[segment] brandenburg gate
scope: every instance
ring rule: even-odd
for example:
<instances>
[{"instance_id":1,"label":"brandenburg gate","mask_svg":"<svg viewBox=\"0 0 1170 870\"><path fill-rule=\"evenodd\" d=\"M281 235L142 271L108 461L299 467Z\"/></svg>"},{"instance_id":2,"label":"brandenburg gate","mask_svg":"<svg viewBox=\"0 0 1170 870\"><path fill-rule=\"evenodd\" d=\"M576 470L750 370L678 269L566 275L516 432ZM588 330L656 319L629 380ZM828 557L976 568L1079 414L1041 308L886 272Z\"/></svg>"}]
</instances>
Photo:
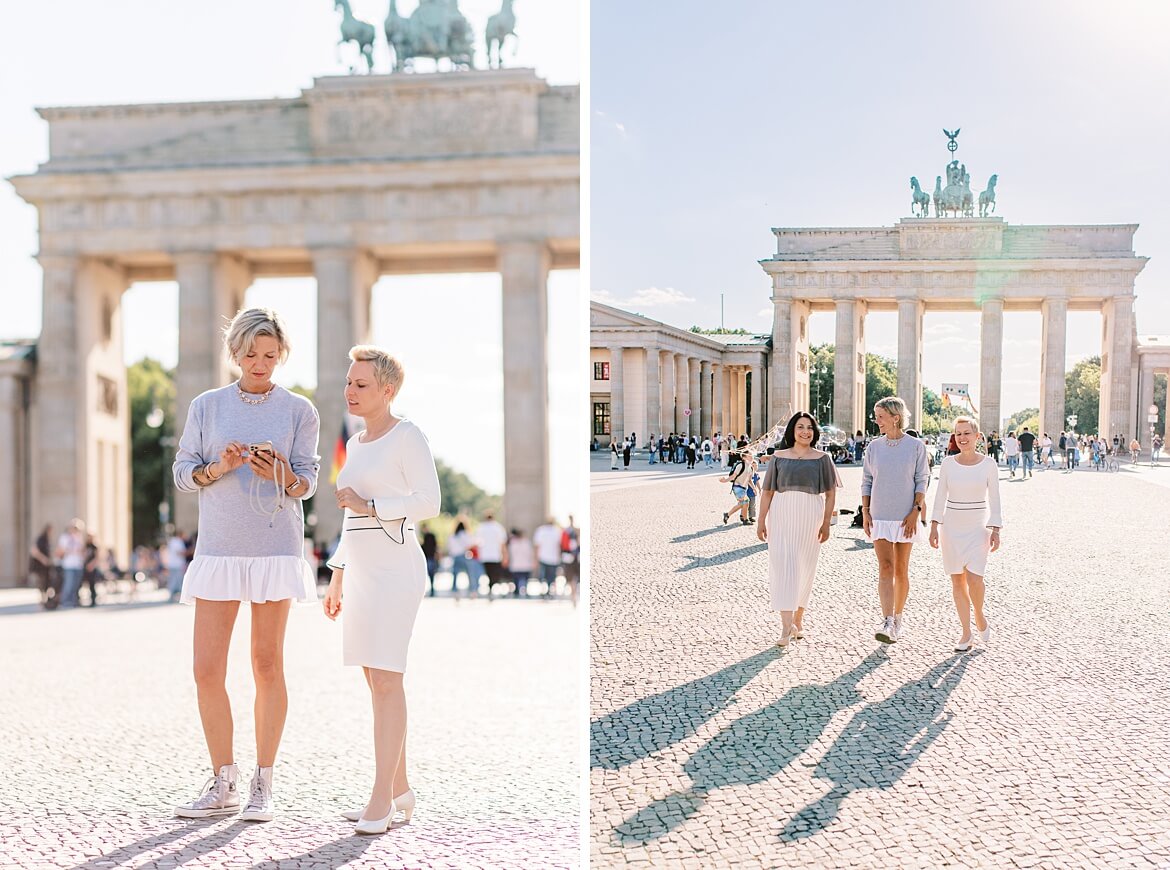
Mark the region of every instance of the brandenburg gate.
<instances>
[{"instance_id":1,"label":"brandenburg gate","mask_svg":"<svg viewBox=\"0 0 1170 870\"><path fill-rule=\"evenodd\" d=\"M978 406L981 428L986 432L1000 428L1004 311L1037 310L1042 314L1040 428L1054 435L1065 428L1066 321L1069 310L1095 310L1102 314L1100 435L1139 433L1136 382L1134 281L1148 260L1134 254L1133 237L1138 225L1014 226L989 213L994 209L996 175L979 198L981 216L976 216L966 168L954 161L947 167L947 187L939 175L934 193L935 217L929 217L930 198L912 178L914 217L902 219L894 227L774 229L777 253L760 263L772 282L773 319L770 409L773 422L810 405L808 320L811 311L835 312L834 424L850 433L866 427L868 404L881 397L865 397L865 320L867 312L882 310L898 312L897 391L909 403L915 422L922 419L922 330L925 311L980 311L981 359Z\"/></svg>"},{"instance_id":2,"label":"brandenburg gate","mask_svg":"<svg viewBox=\"0 0 1170 870\"><path fill-rule=\"evenodd\" d=\"M38 208L44 311L35 382L30 510L34 527L47 520L59 529L73 516L84 517L101 542L125 557L129 543L129 417L119 309L122 293L135 281L177 281L179 288L178 431L193 397L232 379L221 349L220 329L242 304L245 291L257 277L312 275L317 281L317 389L323 461L317 503L332 505L328 463L345 411L342 395L350 345L368 339L372 286L384 274L498 272L502 279L506 510L508 523L531 529L548 513L547 280L549 270L579 266L579 88L550 86L529 70L496 70L414 75L323 77L296 99L41 109L49 126L50 158L35 174L11 179L20 195ZM188 531L195 529L195 501L178 497L175 524ZM319 510L318 538L331 538L340 524L335 511ZM411 327L430 331L442 347L445 312L436 310L432 319Z\"/></svg>"}]
</instances>

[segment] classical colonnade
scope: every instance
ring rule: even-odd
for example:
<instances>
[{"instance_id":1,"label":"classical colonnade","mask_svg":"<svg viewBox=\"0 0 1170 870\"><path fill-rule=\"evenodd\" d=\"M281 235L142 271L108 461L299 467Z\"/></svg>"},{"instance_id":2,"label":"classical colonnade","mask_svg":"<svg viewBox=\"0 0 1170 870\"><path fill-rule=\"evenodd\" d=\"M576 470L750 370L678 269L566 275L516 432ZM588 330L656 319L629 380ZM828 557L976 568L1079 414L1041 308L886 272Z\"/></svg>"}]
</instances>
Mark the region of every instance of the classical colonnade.
<instances>
[{"instance_id":1,"label":"classical colonnade","mask_svg":"<svg viewBox=\"0 0 1170 870\"><path fill-rule=\"evenodd\" d=\"M1041 381L1040 426L1051 434L1065 429L1065 368L1067 317L1069 310L1096 310L1102 314L1101 434L1133 433L1137 424L1134 281L1147 259L1134 256L1132 240L1136 226L1007 226L998 218L968 219L905 219L893 228L821 229L775 229L778 253L760 264L773 281L773 328L771 403L781 417L809 406L809 361L808 318L813 311L832 311L836 315L833 424L849 432L865 428L868 412L865 390L865 316L870 310L898 311L897 391L910 405L914 419L921 419L923 316L927 310L980 312L980 387L976 402L983 430L1000 428L1004 310L1039 310L1043 322L1039 371Z\"/></svg>"}]
</instances>

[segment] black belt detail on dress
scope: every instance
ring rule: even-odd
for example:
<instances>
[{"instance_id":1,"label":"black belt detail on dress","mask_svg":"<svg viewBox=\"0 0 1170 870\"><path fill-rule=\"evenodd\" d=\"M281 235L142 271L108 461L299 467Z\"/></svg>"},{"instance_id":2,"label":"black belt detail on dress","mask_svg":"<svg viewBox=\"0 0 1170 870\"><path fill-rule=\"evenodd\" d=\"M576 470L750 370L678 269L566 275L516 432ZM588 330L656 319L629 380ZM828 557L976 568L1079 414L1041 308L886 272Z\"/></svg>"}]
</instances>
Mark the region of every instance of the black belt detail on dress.
<instances>
[{"instance_id":1,"label":"black belt detail on dress","mask_svg":"<svg viewBox=\"0 0 1170 870\"><path fill-rule=\"evenodd\" d=\"M374 517L356 517L343 523L343 530L348 531L381 531L396 544L403 545L406 539L406 532L415 532L415 527L406 525L407 517L387 521L383 521ZM352 525L348 523L374 520L376 525Z\"/></svg>"}]
</instances>

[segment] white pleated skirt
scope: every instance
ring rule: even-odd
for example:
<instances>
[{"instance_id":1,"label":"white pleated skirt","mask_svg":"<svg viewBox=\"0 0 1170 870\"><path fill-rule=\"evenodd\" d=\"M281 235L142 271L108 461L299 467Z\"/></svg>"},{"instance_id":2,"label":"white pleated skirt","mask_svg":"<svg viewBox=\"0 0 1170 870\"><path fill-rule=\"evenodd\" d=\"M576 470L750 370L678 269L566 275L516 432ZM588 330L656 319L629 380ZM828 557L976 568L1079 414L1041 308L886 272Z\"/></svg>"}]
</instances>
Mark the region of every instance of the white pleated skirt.
<instances>
[{"instance_id":1,"label":"white pleated skirt","mask_svg":"<svg viewBox=\"0 0 1170 870\"><path fill-rule=\"evenodd\" d=\"M261 603L290 599L300 602L317 601L316 581L311 567L301 556L234 557L197 555L189 565L185 574L180 599L182 603L193 604L196 599Z\"/></svg>"},{"instance_id":2,"label":"white pleated skirt","mask_svg":"<svg viewBox=\"0 0 1170 870\"><path fill-rule=\"evenodd\" d=\"M766 519L768 540L770 596L772 610L794 610L808 606L821 545L818 540L818 533L824 518L825 495L789 491L774 493Z\"/></svg>"}]
</instances>

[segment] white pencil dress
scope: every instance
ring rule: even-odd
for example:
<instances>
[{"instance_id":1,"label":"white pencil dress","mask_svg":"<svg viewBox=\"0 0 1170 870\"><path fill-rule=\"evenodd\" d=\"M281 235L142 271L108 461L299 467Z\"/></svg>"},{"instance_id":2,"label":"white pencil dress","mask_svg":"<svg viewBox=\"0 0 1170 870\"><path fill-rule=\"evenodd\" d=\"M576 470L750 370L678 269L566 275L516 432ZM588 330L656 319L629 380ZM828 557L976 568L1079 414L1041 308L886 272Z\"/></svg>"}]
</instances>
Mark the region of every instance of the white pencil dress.
<instances>
[{"instance_id":1,"label":"white pencil dress","mask_svg":"<svg viewBox=\"0 0 1170 870\"><path fill-rule=\"evenodd\" d=\"M948 575L961 574L965 569L978 576L984 576L990 549L990 527L1002 527L998 467L995 461L985 456L978 464L967 466L959 463L956 456L948 456L943 461L931 519L940 523L939 539L944 568Z\"/></svg>"},{"instance_id":2,"label":"white pencil dress","mask_svg":"<svg viewBox=\"0 0 1170 870\"><path fill-rule=\"evenodd\" d=\"M361 441L362 432L349 439L345 464L338 477L336 489L351 488L363 499L374 499L376 518L346 509L341 541L328 566L344 569L342 611L344 664L404 673L413 625L427 586L426 561L415 533L414 523L438 515L441 497L434 461L426 438L412 422L402 418L386 433L368 444Z\"/></svg>"}]
</instances>

